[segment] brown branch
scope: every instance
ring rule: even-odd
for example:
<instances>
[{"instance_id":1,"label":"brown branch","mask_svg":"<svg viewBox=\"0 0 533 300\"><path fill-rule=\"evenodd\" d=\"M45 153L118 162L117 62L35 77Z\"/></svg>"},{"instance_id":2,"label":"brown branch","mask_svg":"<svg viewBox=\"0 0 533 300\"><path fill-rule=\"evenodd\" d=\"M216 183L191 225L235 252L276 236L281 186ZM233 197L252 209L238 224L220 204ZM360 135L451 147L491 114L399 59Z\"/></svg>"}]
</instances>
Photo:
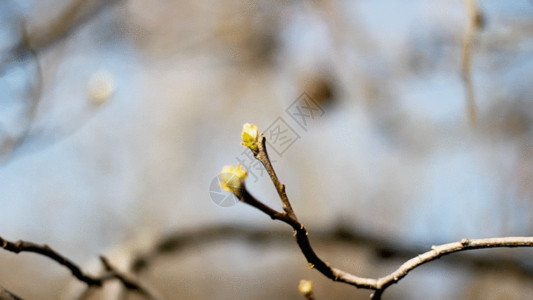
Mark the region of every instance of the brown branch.
<instances>
[{"instance_id":1,"label":"brown branch","mask_svg":"<svg viewBox=\"0 0 533 300\"><path fill-rule=\"evenodd\" d=\"M533 247L533 237L503 237L501 238L473 239L464 239L460 241L436 246L432 246L432 250L428 251L413 258L404 263L395 271L388 275L377 279L376 286L376 291L373 297L377 300L388 286L396 283L408 274L409 272L417 267L446 255L458 252L469 250L492 248L511 247Z\"/></svg>"},{"instance_id":2,"label":"brown branch","mask_svg":"<svg viewBox=\"0 0 533 300\"><path fill-rule=\"evenodd\" d=\"M466 12L467 12L467 24L463 38L462 57L461 77L462 77L467 106L468 118L471 125L477 124L477 113L475 96L472 78L471 63L472 65L472 46L474 38L477 32L483 26L483 17L477 4L477 0L464 0Z\"/></svg>"},{"instance_id":3,"label":"brown branch","mask_svg":"<svg viewBox=\"0 0 533 300\"><path fill-rule=\"evenodd\" d=\"M362 278L350 274L338 269L332 268L329 264L320 259L313 249L308 238L308 233L303 224L290 217L287 212L279 212L265 205L254 197L244 188L241 194L237 195L241 201L255 207L271 217L272 219L279 220L289 225L293 228L296 241L309 264L309 266L316 269L327 277L335 281L340 281L362 288L372 289L376 284L375 279Z\"/></svg>"},{"instance_id":4,"label":"brown branch","mask_svg":"<svg viewBox=\"0 0 533 300\"><path fill-rule=\"evenodd\" d=\"M156 297L154 293L150 291L147 287L144 287L141 283L136 281L125 274L119 271L110 263L108 259L103 256L100 256L100 260L104 266L106 271L109 272L109 276L118 280L119 280L126 289L137 292L149 299L157 299L160 297Z\"/></svg>"},{"instance_id":5,"label":"brown branch","mask_svg":"<svg viewBox=\"0 0 533 300\"><path fill-rule=\"evenodd\" d=\"M280 182L274 170L268 155L266 147L266 139L262 132L258 139L258 149L255 151L253 151L255 157L262 163L270 177L279 195L282 202L282 207L288 216L297 221L297 219L285 191L285 185Z\"/></svg>"},{"instance_id":6,"label":"brown branch","mask_svg":"<svg viewBox=\"0 0 533 300\"><path fill-rule=\"evenodd\" d=\"M515 237L480 239L464 239L459 242L451 243L438 246L433 246L431 250L409 260L402 265L395 271L390 274L378 279L359 277L339 269L331 267L328 263L319 258L313 249L308 238L308 233L303 224L298 221L290 205L288 197L285 193L284 186L277 177L270 163L266 152L265 139L262 133L259 138L259 149L253 153L266 167L280 195L284 208L285 212L279 212L262 203L249 193L245 187L236 195L241 201L255 207L271 217L272 219L279 220L289 225L293 228L296 241L308 262L309 266L316 269L330 279L352 285L358 288L370 289L375 291L371 296L372 299L380 299L386 288L397 282L407 275L410 271L419 266L439 258L445 255L461 251L486 248L505 247L533 247L533 237Z\"/></svg>"},{"instance_id":7,"label":"brown branch","mask_svg":"<svg viewBox=\"0 0 533 300\"><path fill-rule=\"evenodd\" d=\"M263 229L245 227L238 224L215 225L184 231L178 231L167 234L157 241L148 249L139 253L132 259L131 267L127 269L136 274L143 272L151 267L152 263L162 256L170 253L174 253L195 247L203 247L212 243L234 239L238 239L255 244L260 243L287 245L287 241L293 238L291 234L285 230L267 228ZM342 243L356 247L366 247L374 254L383 259L407 260L423 252L421 248L395 242L388 239L376 237L375 235L354 231L342 224L329 229L313 231L313 240L328 245ZM450 263L463 267L468 264L484 272L498 269L504 266L509 266L511 271L516 272L522 276L533 279L533 268L523 264L518 260L495 256L488 257L469 255L456 256Z\"/></svg>"},{"instance_id":8,"label":"brown branch","mask_svg":"<svg viewBox=\"0 0 533 300\"><path fill-rule=\"evenodd\" d=\"M16 242L10 242L0 237L0 247L6 250L17 254L21 252L30 252L39 254L50 258L71 271L72 275L89 286L95 286L100 287L107 281L114 279L119 280L127 290L135 291L145 296L150 299L156 299L144 286L134 280L127 277L114 269L104 257L100 257L101 260L108 272L101 276L93 276L85 273L74 263L67 258L51 248L47 245L41 245L30 242L20 240Z\"/></svg>"},{"instance_id":9,"label":"brown branch","mask_svg":"<svg viewBox=\"0 0 533 300\"><path fill-rule=\"evenodd\" d=\"M312 293L308 293L310 294L305 294L304 297L308 300L316 300Z\"/></svg>"},{"instance_id":10,"label":"brown branch","mask_svg":"<svg viewBox=\"0 0 533 300\"><path fill-rule=\"evenodd\" d=\"M84 274L82 270L76 265L68 259L63 256L52 249L47 245L40 245L30 242L20 240L14 243L6 240L0 237L0 247L6 250L17 254L21 252L30 252L37 253L50 258L51 259L62 265L70 270L73 276L89 285L101 286L103 281L101 279L92 277L90 275Z\"/></svg>"},{"instance_id":11,"label":"brown branch","mask_svg":"<svg viewBox=\"0 0 533 300\"><path fill-rule=\"evenodd\" d=\"M0 285L0 299L3 300L21 300L23 299L17 296Z\"/></svg>"}]
</instances>

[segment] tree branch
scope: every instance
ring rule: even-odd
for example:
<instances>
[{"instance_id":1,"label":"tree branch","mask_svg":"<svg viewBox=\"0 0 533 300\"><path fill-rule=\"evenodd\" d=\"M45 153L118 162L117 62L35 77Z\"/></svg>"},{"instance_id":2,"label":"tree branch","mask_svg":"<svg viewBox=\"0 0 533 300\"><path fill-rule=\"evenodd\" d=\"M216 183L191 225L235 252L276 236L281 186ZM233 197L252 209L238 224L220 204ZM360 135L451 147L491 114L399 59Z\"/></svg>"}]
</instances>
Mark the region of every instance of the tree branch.
<instances>
[{"instance_id":1,"label":"tree branch","mask_svg":"<svg viewBox=\"0 0 533 300\"><path fill-rule=\"evenodd\" d=\"M234 239L239 239L251 243L265 243L271 245L277 242L285 246L287 241L293 238L286 230L250 228L235 224L220 225L219 223L213 225L186 231L178 231L167 234L153 244L149 249L136 253L128 270L135 274L143 272L150 267L152 263L161 256L182 251L191 247L203 247L212 243ZM313 240L323 244L345 244L355 247L363 247L368 248L370 252L383 259L407 260L423 252L420 248L398 243L385 238L380 238L373 235L354 231L342 224L330 228L313 232ZM514 259L509 259L504 257L492 256L488 258L482 256L464 255L455 258L450 264L465 265L471 265L475 268L485 272L501 268L505 266L510 266L512 271L517 272L522 276L533 279L533 268L527 266Z\"/></svg>"},{"instance_id":2,"label":"tree branch","mask_svg":"<svg viewBox=\"0 0 533 300\"><path fill-rule=\"evenodd\" d=\"M282 208L292 219L297 220L296 216L293 210L287 195L285 191L285 185L280 182L274 170L268 155L266 147L266 139L262 132L258 139L258 147L257 151L253 151L255 157L262 163L270 177L279 195L282 202Z\"/></svg>"},{"instance_id":3,"label":"tree branch","mask_svg":"<svg viewBox=\"0 0 533 300\"><path fill-rule=\"evenodd\" d=\"M17 296L0 285L0 299L3 300L21 300L23 299Z\"/></svg>"},{"instance_id":4,"label":"tree branch","mask_svg":"<svg viewBox=\"0 0 533 300\"><path fill-rule=\"evenodd\" d=\"M432 261L438 259L443 256L454 253L469 250L492 248L511 247L533 247L533 237L503 237L501 238L473 239L464 239L460 241L431 247L433 249L409 260L400 266L397 270L386 276L377 279L376 286L376 291L374 294L375 299L379 299L378 294L381 295L387 287L397 282L407 275L410 271L424 264Z\"/></svg>"},{"instance_id":5,"label":"tree branch","mask_svg":"<svg viewBox=\"0 0 533 300\"><path fill-rule=\"evenodd\" d=\"M72 275L89 286L95 286L100 287L107 281L114 279L116 279L120 281L126 289L137 292L150 299L155 299L157 298L138 282L115 270L111 264L104 257L100 257L102 263L108 272L101 276L92 276L83 272L78 266L67 258L51 248L47 245L41 245L30 242L20 240L16 242L11 242L0 237L0 247L6 250L17 254L21 252L30 252L39 254L48 257L71 271Z\"/></svg>"},{"instance_id":6,"label":"tree branch","mask_svg":"<svg viewBox=\"0 0 533 300\"><path fill-rule=\"evenodd\" d=\"M469 117L470 124L474 125L477 121L477 113L474 89L472 79L471 65L472 63L472 46L474 37L477 32L483 25L483 16L477 4L477 0L464 0L465 7L467 15L467 24L463 38L462 57L461 75L463 83L467 105L468 119Z\"/></svg>"},{"instance_id":7,"label":"tree branch","mask_svg":"<svg viewBox=\"0 0 533 300\"><path fill-rule=\"evenodd\" d=\"M296 241L306 259L307 259L309 266L316 269L324 275L334 281L342 282L360 288L370 289L375 291L371 296L372 299L380 299L385 289L397 282L407 275L410 271L421 265L429 262L448 254L468 250L487 248L504 247L533 247L533 237L515 237L480 239L464 239L459 242L450 243L438 246L433 246L431 250L409 260L402 265L395 271L390 274L378 279L359 277L339 269L331 267L330 264L324 261L316 254L311 245L308 237L308 233L303 224L298 221L287 197L284 186L277 177L272 167L266 151L264 134L260 134L259 139L259 148L254 152L254 156L263 163L269 174L277 190L283 204L284 212L280 212L273 209L258 200L247 191L245 185L236 195L241 201L250 205L260 210L275 220L279 220L289 225L293 228Z\"/></svg>"},{"instance_id":8,"label":"tree branch","mask_svg":"<svg viewBox=\"0 0 533 300\"><path fill-rule=\"evenodd\" d=\"M36 72L35 77L35 83L30 91L31 102L27 114L27 120L22 133L8 142L6 146L6 150L7 154L4 158L0 157L0 165L9 163L14 157L16 151L30 138L32 127L35 121L44 87L44 81L43 72L39 56L43 52L48 50L68 37L83 25L90 21L105 9L121 0L111 0L107 1L101 0L88 1L82 0L73 0L55 17L44 25L34 25L32 29L28 27L29 22L20 18L19 41L10 49L8 54L0 62L0 75L5 72L4 67L9 62L21 62L28 58L35 63Z\"/></svg>"},{"instance_id":9,"label":"tree branch","mask_svg":"<svg viewBox=\"0 0 533 300\"><path fill-rule=\"evenodd\" d=\"M100 256L100 259L106 270L109 274L108 276L119 280L126 289L138 292L139 293L149 299L159 299L159 297L156 297L154 293L150 291L147 287L143 286L141 283L136 281L125 274L117 270L104 256Z\"/></svg>"}]
</instances>

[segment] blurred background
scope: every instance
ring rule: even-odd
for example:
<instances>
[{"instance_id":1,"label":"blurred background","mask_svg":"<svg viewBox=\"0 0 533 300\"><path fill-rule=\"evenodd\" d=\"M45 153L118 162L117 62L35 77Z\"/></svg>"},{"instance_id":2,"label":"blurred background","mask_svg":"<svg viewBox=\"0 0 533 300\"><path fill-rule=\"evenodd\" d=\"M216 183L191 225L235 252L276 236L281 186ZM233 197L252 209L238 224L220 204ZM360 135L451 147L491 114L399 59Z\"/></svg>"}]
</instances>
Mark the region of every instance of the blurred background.
<instances>
[{"instance_id":1,"label":"blurred background","mask_svg":"<svg viewBox=\"0 0 533 300\"><path fill-rule=\"evenodd\" d=\"M104 254L120 269L135 275L166 299L303 299L296 288L301 279L314 280L316 299L367 299L370 292L333 282L308 267L293 238L290 228L243 204L221 205L215 177L223 166L247 159L248 154L240 144L242 123L255 122L273 144L277 141L276 130L288 134L272 153L274 165L300 219L307 227L316 252L334 266L363 277L379 277L390 273L408 259L438 244L469 238L533 235L533 35L533 2L482 0L474 13L464 1L234 1L46 0L4 1L0 3L0 235L6 239L46 243L94 274L101 271L97 255ZM385 293L385 299L527 299L533 295L532 249L494 249L451 255L417 269ZM86 296L84 286L72 278L67 270L46 258L32 254L0 251L0 285L26 299L78 299ZM246 182L250 191L273 208L281 206L270 179L256 169ZM89 299L138 299L115 283L90 292Z\"/></svg>"}]
</instances>

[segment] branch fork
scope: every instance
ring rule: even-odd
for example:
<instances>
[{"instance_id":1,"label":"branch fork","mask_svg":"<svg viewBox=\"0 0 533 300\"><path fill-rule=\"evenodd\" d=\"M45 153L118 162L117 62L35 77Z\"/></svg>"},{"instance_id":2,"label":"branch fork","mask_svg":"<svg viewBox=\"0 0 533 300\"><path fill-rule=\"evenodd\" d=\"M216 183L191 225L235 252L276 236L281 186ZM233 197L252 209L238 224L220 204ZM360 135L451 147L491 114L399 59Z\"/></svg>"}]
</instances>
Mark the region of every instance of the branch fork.
<instances>
[{"instance_id":1,"label":"branch fork","mask_svg":"<svg viewBox=\"0 0 533 300\"><path fill-rule=\"evenodd\" d=\"M266 147L266 139L263 133L257 134L257 126L250 124L245 124L243 131L243 145L249 147L255 158L263 164L280 197L283 211L278 211L266 205L248 192L242 177L242 186L235 194L241 201L262 211L272 219L281 221L292 227L296 241L310 268L315 269L331 280L345 283L360 288L372 290L371 299L380 299L384 291L390 286L398 282L412 270L419 266L449 254L462 251L486 248L505 247L533 247L533 237L511 237L480 239L464 239L460 241L431 247L431 250L412 258L400 266L396 271L377 279L360 277L339 269L332 267L318 256L311 246L306 228L297 218L286 193L285 186L277 177L268 155ZM247 136L248 140L244 140L247 127L256 130L246 132L257 139L251 139Z\"/></svg>"}]
</instances>

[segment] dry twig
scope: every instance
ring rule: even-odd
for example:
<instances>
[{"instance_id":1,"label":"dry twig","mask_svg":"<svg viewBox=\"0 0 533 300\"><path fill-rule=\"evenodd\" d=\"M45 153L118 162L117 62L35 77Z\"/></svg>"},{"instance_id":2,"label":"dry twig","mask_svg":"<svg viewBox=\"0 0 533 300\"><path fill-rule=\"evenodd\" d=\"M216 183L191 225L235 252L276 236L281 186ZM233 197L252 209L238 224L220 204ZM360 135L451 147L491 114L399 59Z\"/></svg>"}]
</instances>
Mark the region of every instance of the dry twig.
<instances>
[{"instance_id":1,"label":"dry twig","mask_svg":"<svg viewBox=\"0 0 533 300\"><path fill-rule=\"evenodd\" d=\"M390 274L380 278L367 278L356 276L340 269L331 267L330 264L322 260L315 252L311 245L308 237L308 233L303 224L297 220L288 198L285 192L285 186L280 182L271 166L266 149L266 140L261 133L258 139L258 148L253 152L255 157L262 162L277 189L283 204L284 213L277 211L258 200L248 192L245 186L241 189L235 192L236 196L243 202L248 204L260 210L269 216L274 220L279 220L289 225L293 228L297 244L298 244L310 267L314 268L330 279L352 285L358 288L362 288L374 290L371 299L380 299L384 291L391 285L396 283L408 274L412 270L419 266L439 258L445 255L457 252L476 249L502 247L533 247L533 237L514 237L479 239L464 239L459 242L450 243L438 246L433 246L431 250L409 260L402 265L395 271Z\"/></svg>"},{"instance_id":2,"label":"dry twig","mask_svg":"<svg viewBox=\"0 0 533 300\"><path fill-rule=\"evenodd\" d=\"M149 299L157 299L145 287L138 282L126 276L115 269L104 257L100 257L102 263L108 272L100 276L93 276L85 273L74 263L67 258L51 248L47 245L41 245L25 241L10 242L0 237L0 247L6 250L17 254L21 252L33 252L50 258L71 271L72 275L89 286L95 286L100 287L107 281L114 279L119 280L126 289L137 292Z\"/></svg>"},{"instance_id":3,"label":"dry twig","mask_svg":"<svg viewBox=\"0 0 533 300\"><path fill-rule=\"evenodd\" d=\"M40 54L47 51L66 39L80 27L91 20L105 9L121 0L104 1L100 0L90 1L78 0L70 2L56 17L51 20L44 26L35 26L30 30L28 25L30 22L26 21L21 18L19 33L20 37L18 43L12 47L4 59L0 60L0 74L5 71L3 69L7 63L23 61L27 59L31 61L35 64L35 83L30 91L31 102L27 114L27 120L22 133L18 136L12 139L7 145L8 156L5 161L0 160L0 165L4 163L8 163L15 151L21 147L31 136L32 127L36 119L44 87L44 79L43 72L40 60Z\"/></svg>"},{"instance_id":4,"label":"dry twig","mask_svg":"<svg viewBox=\"0 0 533 300\"><path fill-rule=\"evenodd\" d=\"M21 300L23 299L19 297L14 294L6 289L4 287L0 286L0 299L3 300Z\"/></svg>"},{"instance_id":5,"label":"dry twig","mask_svg":"<svg viewBox=\"0 0 533 300\"><path fill-rule=\"evenodd\" d=\"M477 4L477 0L464 0L467 16L467 24L463 38L462 57L462 63L461 72L467 105L468 119L469 117L470 124L474 125L477 121L477 113L475 95L472 79L472 73L471 69L472 61L472 50L474 38L477 32L483 25L483 17Z\"/></svg>"}]
</instances>

